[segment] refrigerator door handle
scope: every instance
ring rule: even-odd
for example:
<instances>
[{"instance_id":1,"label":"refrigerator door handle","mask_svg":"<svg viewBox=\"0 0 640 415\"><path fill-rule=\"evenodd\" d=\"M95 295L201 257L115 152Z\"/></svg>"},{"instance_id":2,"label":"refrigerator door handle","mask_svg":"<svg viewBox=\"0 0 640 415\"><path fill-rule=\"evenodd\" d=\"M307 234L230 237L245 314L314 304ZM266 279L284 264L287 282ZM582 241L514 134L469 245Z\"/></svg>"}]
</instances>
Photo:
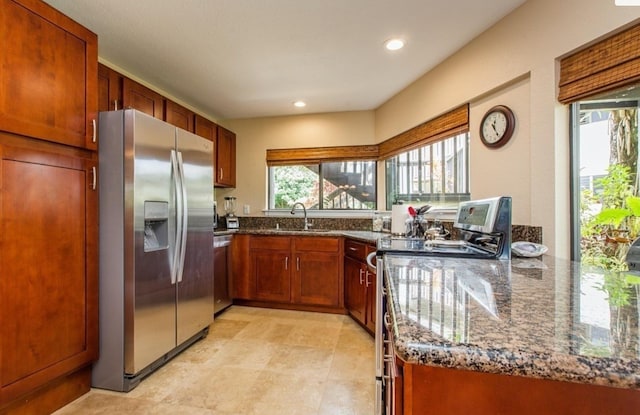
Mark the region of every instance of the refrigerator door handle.
<instances>
[{"instance_id":1,"label":"refrigerator door handle","mask_svg":"<svg viewBox=\"0 0 640 415\"><path fill-rule=\"evenodd\" d=\"M177 276L177 282L181 282L183 275L185 257L188 226L188 217L187 194L187 190L185 185L184 166L182 156L182 152L177 152L177 156L180 174L181 190L181 195L178 196L182 198L182 229L177 230L182 233L181 237L180 256L180 261Z\"/></svg>"},{"instance_id":2,"label":"refrigerator door handle","mask_svg":"<svg viewBox=\"0 0 640 415\"><path fill-rule=\"evenodd\" d=\"M173 260L171 266L171 284L175 284L177 279L178 271L180 266L179 259L180 248L182 244L181 238L182 234L182 212L183 208L182 204L183 200L182 195L182 184L180 180L180 174L176 150L171 150L171 159L172 171L176 194L176 225L175 246L173 254Z\"/></svg>"}]
</instances>

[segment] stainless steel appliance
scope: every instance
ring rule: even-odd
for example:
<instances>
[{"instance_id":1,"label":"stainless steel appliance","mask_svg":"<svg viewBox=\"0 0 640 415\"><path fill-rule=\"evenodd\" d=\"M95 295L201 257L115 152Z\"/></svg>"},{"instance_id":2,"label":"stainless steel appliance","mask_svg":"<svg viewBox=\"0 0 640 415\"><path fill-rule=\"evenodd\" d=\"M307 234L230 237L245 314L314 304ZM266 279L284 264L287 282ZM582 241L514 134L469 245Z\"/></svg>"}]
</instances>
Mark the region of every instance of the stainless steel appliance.
<instances>
[{"instance_id":1,"label":"stainless steel appliance","mask_svg":"<svg viewBox=\"0 0 640 415\"><path fill-rule=\"evenodd\" d=\"M395 363L389 360L392 354L388 350L391 345L385 323L388 318L386 311L384 276L384 263L387 256L410 256L414 255L425 256L456 257L501 260L509 260L511 253L511 198L505 196L494 198L462 202L458 208L454 225L458 239L445 240L390 236L379 239L375 256L376 264L372 265L372 255L367 258L369 267L375 267L377 288L376 297L375 355L376 363L376 393L375 410L376 415L394 413L393 389L393 373L395 369Z\"/></svg>"},{"instance_id":2,"label":"stainless steel appliance","mask_svg":"<svg viewBox=\"0 0 640 415\"><path fill-rule=\"evenodd\" d=\"M213 143L207 140L134 110L100 112L99 124L100 202L100 358L93 367L92 386L119 391L130 391L148 374L194 342L206 335L214 314L213 307Z\"/></svg>"},{"instance_id":3,"label":"stainless steel appliance","mask_svg":"<svg viewBox=\"0 0 640 415\"><path fill-rule=\"evenodd\" d=\"M214 313L217 314L232 305L229 276L231 271L231 251L232 235L214 236L214 262L216 267L214 277Z\"/></svg>"}]
</instances>

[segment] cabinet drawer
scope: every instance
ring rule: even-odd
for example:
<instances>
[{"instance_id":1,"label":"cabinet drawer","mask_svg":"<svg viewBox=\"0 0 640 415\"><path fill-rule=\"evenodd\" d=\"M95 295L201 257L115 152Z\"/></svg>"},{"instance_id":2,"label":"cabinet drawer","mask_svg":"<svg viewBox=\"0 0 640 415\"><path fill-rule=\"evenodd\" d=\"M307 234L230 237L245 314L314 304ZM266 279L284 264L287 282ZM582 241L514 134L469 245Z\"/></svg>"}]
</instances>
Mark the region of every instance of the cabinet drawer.
<instances>
[{"instance_id":1,"label":"cabinet drawer","mask_svg":"<svg viewBox=\"0 0 640 415\"><path fill-rule=\"evenodd\" d=\"M339 252L340 242L339 238L323 237L298 237L294 239L294 250L299 251L334 252Z\"/></svg>"},{"instance_id":2,"label":"cabinet drawer","mask_svg":"<svg viewBox=\"0 0 640 415\"><path fill-rule=\"evenodd\" d=\"M277 250L290 250L290 237L280 236L252 236L250 242L250 249Z\"/></svg>"},{"instance_id":3,"label":"cabinet drawer","mask_svg":"<svg viewBox=\"0 0 640 415\"><path fill-rule=\"evenodd\" d=\"M358 260L362 262L366 261L367 251L367 244L346 238L345 243L345 255L353 258Z\"/></svg>"}]
</instances>

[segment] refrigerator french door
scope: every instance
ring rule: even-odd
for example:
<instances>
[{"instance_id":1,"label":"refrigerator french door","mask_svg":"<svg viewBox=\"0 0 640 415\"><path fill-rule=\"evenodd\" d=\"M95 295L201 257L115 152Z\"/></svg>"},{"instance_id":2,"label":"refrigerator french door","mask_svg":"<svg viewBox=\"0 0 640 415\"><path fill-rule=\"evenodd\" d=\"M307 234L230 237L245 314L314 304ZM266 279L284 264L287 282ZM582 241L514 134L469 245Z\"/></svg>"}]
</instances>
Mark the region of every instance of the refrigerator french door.
<instances>
[{"instance_id":1,"label":"refrigerator french door","mask_svg":"<svg viewBox=\"0 0 640 415\"><path fill-rule=\"evenodd\" d=\"M100 112L99 128L100 204L100 359L94 366L92 381L94 387L123 391L130 391L146 376L182 350L206 335L213 318L213 183L213 143L207 140L135 110Z\"/></svg>"}]
</instances>

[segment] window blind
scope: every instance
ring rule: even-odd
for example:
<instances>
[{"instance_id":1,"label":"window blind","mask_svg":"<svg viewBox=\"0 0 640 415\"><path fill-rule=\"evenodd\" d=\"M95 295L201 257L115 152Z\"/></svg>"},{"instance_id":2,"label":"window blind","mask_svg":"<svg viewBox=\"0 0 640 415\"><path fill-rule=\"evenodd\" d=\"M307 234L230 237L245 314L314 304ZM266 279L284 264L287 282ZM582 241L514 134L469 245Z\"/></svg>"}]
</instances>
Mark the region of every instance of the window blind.
<instances>
[{"instance_id":1,"label":"window blind","mask_svg":"<svg viewBox=\"0 0 640 415\"><path fill-rule=\"evenodd\" d=\"M640 23L600 41L586 48L576 52L560 60L560 72L558 100L562 103L568 104L602 92L615 89L640 80Z\"/></svg>"},{"instance_id":2,"label":"window blind","mask_svg":"<svg viewBox=\"0 0 640 415\"><path fill-rule=\"evenodd\" d=\"M429 144L469 131L469 105L466 104L451 111L395 136L377 145L361 146L348 146L326 147L282 149L266 149L266 160L268 166L287 165L316 164L324 162L351 160L382 160L418 147Z\"/></svg>"},{"instance_id":3,"label":"window blind","mask_svg":"<svg viewBox=\"0 0 640 415\"><path fill-rule=\"evenodd\" d=\"M370 145L368 146L348 146L326 147L306 148L284 149L267 149L266 154L267 166L288 165L320 164L318 163L348 160L378 160L378 145Z\"/></svg>"},{"instance_id":4,"label":"window blind","mask_svg":"<svg viewBox=\"0 0 640 415\"><path fill-rule=\"evenodd\" d=\"M466 104L462 106L395 136L379 144L379 159L385 159L412 149L439 141L461 133L469 131L469 105Z\"/></svg>"}]
</instances>

